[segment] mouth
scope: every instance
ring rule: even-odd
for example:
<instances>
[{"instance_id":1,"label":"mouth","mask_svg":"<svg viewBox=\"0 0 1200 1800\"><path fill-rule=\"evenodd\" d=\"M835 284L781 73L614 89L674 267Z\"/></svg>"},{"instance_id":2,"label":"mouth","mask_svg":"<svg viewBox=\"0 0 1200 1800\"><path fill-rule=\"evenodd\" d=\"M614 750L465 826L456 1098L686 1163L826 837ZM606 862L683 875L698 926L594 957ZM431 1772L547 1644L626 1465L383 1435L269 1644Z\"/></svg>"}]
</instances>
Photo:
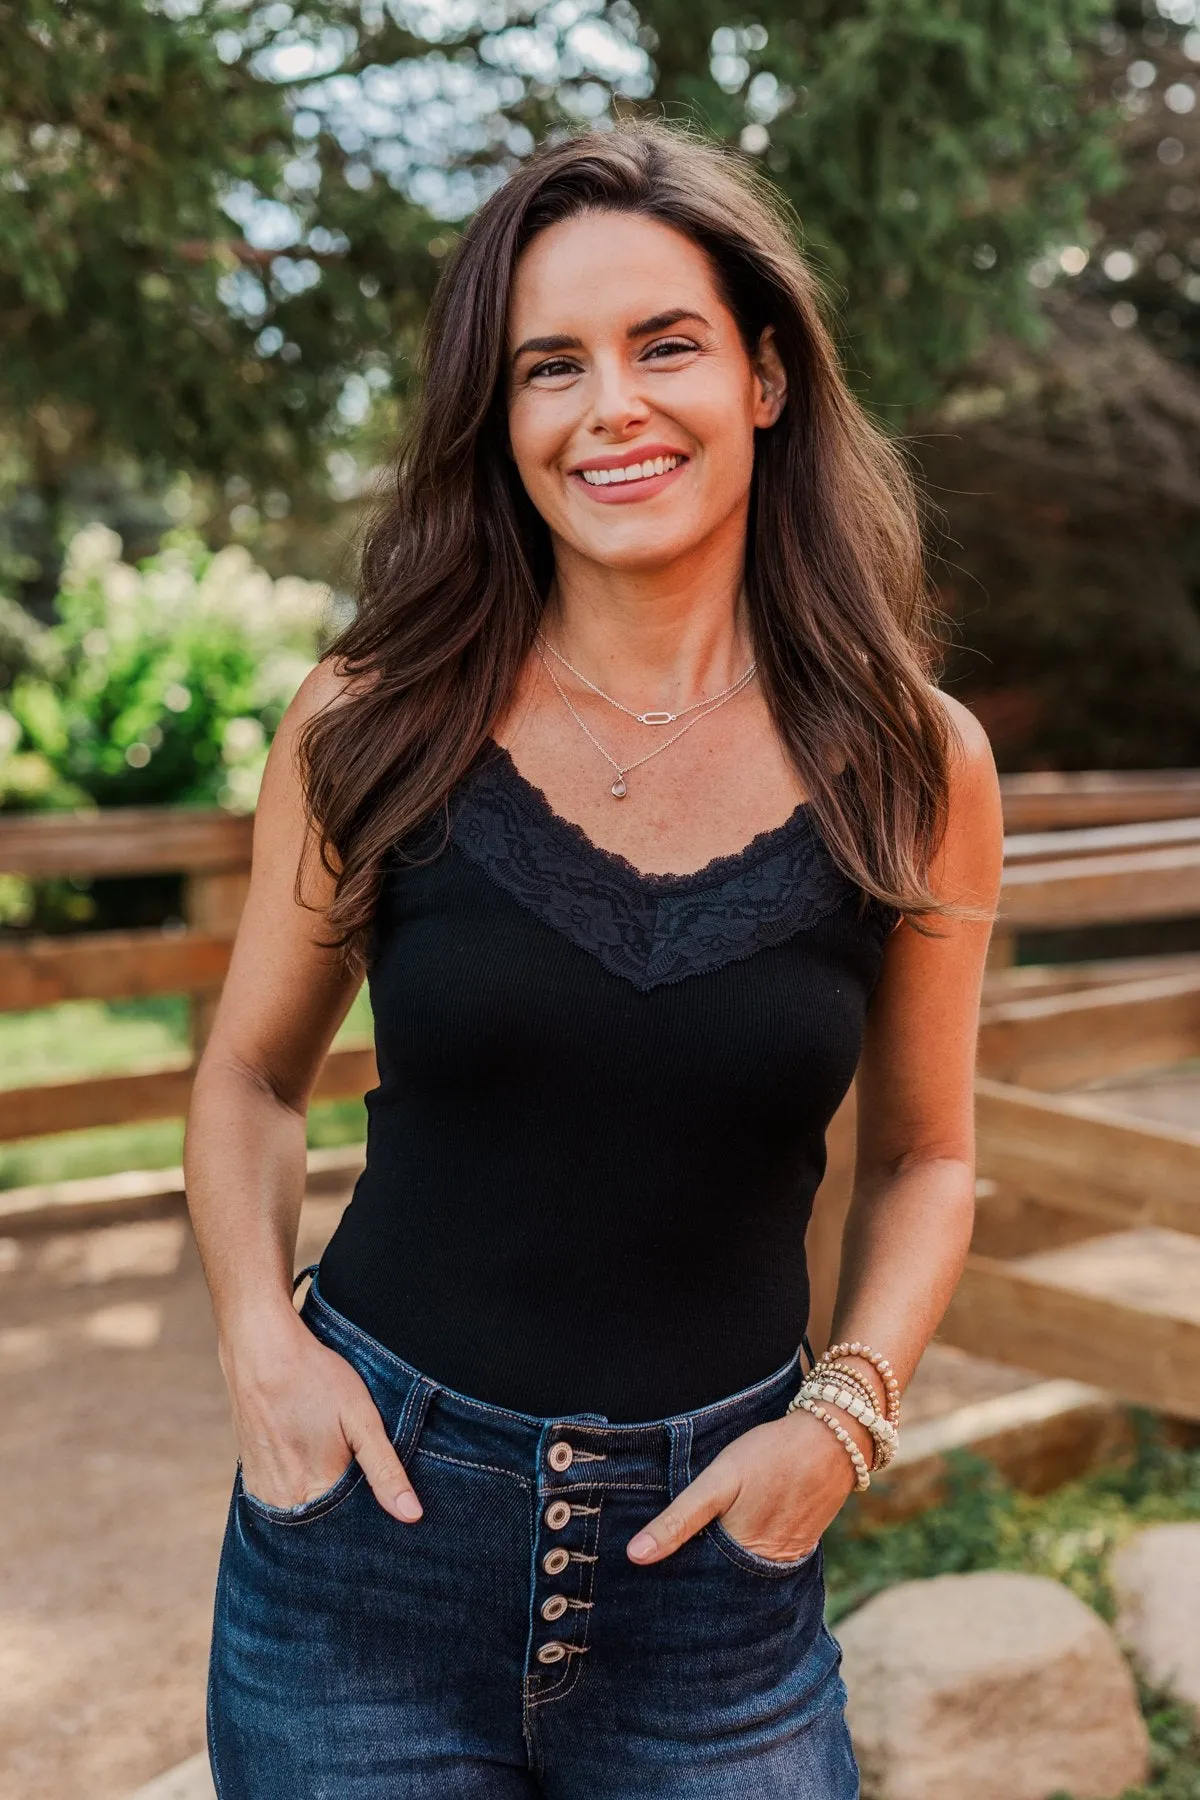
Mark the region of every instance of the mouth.
<instances>
[{"instance_id":1,"label":"mouth","mask_svg":"<svg viewBox=\"0 0 1200 1800\"><path fill-rule=\"evenodd\" d=\"M606 502L651 498L669 484L687 464L689 459L681 453L664 453L620 463L586 465L571 471L570 480L587 489L590 497Z\"/></svg>"}]
</instances>

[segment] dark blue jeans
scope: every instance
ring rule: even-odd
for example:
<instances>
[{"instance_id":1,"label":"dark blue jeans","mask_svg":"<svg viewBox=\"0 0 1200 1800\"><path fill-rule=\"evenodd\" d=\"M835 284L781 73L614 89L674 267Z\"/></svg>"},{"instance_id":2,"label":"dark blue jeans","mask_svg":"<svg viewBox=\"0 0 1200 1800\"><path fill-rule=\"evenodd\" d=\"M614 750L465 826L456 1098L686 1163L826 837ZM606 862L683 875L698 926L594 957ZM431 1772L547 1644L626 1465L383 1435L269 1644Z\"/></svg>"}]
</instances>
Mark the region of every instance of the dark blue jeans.
<instances>
[{"instance_id":1,"label":"dark blue jeans","mask_svg":"<svg viewBox=\"0 0 1200 1800\"><path fill-rule=\"evenodd\" d=\"M324 1495L287 1510L257 1500L236 1475L218 1575L209 1687L209 1748L219 1800L747 1800L857 1800L858 1776L844 1719L839 1649L823 1623L822 1549L792 1562L774 1562L746 1549L715 1521L663 1562L639 1567L626 1556L625 1543L736 1436L782 1414L800 1379L799 1355L764 1381L692 1413L641 1424L611 1424L594 1412L547 1420L488 1405L440 1385L394 1355L327 1305L313 1281L300 1314L317 1337L352 1362L369 1388L425 1508L417 1525L399 1523L379 1506L356 1463Z\"/></svg>"}]
</instances>

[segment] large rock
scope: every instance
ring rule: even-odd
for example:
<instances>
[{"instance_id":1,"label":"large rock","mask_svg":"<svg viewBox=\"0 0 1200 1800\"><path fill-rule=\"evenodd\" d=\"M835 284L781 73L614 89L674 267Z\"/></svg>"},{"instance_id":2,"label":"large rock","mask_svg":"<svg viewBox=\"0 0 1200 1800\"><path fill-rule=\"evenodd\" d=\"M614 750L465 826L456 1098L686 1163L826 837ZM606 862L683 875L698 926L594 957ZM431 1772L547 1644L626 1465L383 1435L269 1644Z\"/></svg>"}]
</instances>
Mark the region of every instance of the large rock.
<instances>
[{"instance_id":1,"label":"large rock","mask_svg":"<svg viewBox=\"0 0 1200 1800\"><path fill-rule=\"evenodd\" d=\"M1110 1800L1147 1778L1148 1742L1131 1673L1106 1623L1068 1590L1053 1580L1017 1573L987 1572L906 1582L881 1593L842 1623L838 1630L849 1697L848 1719L862 1773L864 1800L1045 1800L1063 1790L1078 1800Z\"/></svg>"},{"instance_id":2,"label":"large rock","mask_svg":"<svg viewBox=\"0 0 1200 1800\"><path fill-rule=\"evenodd\" d=\"M1172 1523L1153 1526L1139 1532L1114 1553L1108 1574L1118 1603L1117 1633L1147 1680L1200 1709L1200 1523Z\"/></svg>"}]
</instances>

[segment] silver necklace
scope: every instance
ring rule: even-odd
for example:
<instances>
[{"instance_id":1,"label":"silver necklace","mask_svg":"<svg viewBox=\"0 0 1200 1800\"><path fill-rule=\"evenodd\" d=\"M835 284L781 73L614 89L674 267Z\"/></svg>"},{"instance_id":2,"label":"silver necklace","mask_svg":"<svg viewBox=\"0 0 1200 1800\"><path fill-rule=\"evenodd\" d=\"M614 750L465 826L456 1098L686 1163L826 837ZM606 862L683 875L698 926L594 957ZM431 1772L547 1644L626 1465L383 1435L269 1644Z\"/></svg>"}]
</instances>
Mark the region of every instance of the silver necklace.
<instances>
[{"instance_id":1,"label":"silver necklace","mask_svg":"<svg viewBox=\"0 0 1200 1800\"><path fill-rule=\"evenodd\" d=\"M632 762L621 765L597 739L575 708L538 646L538 654L542 665L568 710L585 735L615 771L615 779L610 788L611 795L620 800L629 792L625 776L634 769L661 753L711 712L716 710L750 682L755 673L756 664L752 665L738 681L719 695L685 710L696 712L696 716L651 751Z\"/></svg>"},{"instance_id":2,"label":"silver necklace","mask_svg":"<svg viewBox=\"0 0 1200 1800\"><path fill-rule=\"evenodd\" d=\"M756 659L746 672L727 688L715 695L674 712L663 710L652 710L641 713L627 707L602 690L580 671L535 628L535 635L540 643L587 688L615 708L643 725L658 727L669 725L691 712L712 706L717 702L733 695L756 672Z\"/></svg>"}]
</instances>

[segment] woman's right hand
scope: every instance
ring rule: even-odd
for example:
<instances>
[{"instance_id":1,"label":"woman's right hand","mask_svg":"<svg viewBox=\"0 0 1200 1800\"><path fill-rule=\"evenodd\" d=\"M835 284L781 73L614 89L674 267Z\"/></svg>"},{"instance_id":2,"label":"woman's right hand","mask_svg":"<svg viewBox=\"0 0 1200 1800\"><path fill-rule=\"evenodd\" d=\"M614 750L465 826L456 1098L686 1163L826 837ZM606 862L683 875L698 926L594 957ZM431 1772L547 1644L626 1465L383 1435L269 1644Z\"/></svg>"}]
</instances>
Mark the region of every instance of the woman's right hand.
<instances>
[{"instance_id":1,"label":"woman's right hand","mask_svg":"<svg viewBox=\"0 0 1200 1800\"><path fill-rule=\"evenodd\" d=\"M328 1491L356 1459L381 1506L400 1521L415 1522L423 1512L364 1380L346 1359L320 1342L290 1305L285 1311L224 1336L219 1357L228 1387L244 1485L251 1495L271 1506L291 1509Z\"/></svg>"}]
</instances>

